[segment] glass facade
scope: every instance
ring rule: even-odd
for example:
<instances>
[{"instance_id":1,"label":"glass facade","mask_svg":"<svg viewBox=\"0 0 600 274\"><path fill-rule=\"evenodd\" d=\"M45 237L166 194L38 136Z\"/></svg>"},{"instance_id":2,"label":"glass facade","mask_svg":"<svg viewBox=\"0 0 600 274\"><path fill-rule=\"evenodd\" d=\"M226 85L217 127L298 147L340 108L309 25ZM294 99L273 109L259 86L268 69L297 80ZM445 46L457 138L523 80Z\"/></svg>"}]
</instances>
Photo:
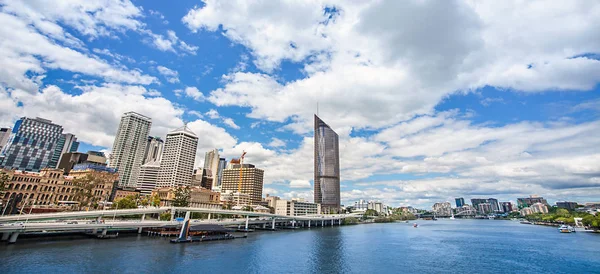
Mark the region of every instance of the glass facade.
<instances>
[{"instance_id":1,"label":"glass facade","mask_svg":"<svg viewBox=\"0 0 600 274\"><path fill-rule=\"evenodd\" d=\"M23 117L16 122L11 135L6 145L3 149L2 153L4 157L0 166L10 169L15 169L27 171L39 171L43 168L47 167L52 157L63 130L62 126L54 124L49 120L38 118L33 119L31 118Z\"/></svg>"},{"instance_id":2,"label":"glass facade","mask_svg":"<svg viewBox=\"0 0 600 274\"><path fill-rule=\"evenodd\" d=\"M314 202L322 204L322 211L325 213L338 212L340 207L340 185L339 152L339 142L338 135L328 125L315 115L314 152Z\"/></svg>"}]
</instances>

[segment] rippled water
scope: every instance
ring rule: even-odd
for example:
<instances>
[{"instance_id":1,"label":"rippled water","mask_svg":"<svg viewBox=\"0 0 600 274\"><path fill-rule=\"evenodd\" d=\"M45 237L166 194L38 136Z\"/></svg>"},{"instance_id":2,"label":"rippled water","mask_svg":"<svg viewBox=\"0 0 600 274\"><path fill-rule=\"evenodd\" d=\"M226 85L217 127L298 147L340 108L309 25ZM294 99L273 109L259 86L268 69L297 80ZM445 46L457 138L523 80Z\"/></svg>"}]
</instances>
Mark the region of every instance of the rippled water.
<instances>
[{"instance_id":1,"label":"rippled water","mask_svg":"<svg viewBox=\"0 0 600 274\"><path fill-rule=\"evenodd\" d=\"M556 228L527 225L509 221L481 220L441 220L437 221L418 221L419 227L414 229L411 224L399 223L317 228L306 230L250 233L248 238L229 241L185 244L171 244L164 238L151 238L144 236L121 237L113 240L99 240L89 239L53 241L19 240L16 245L0 245L0 264L2 273L30 273L34 272L57 273L164 273L168 272L189 273L213 273L217 272L256 273L416 273L600 273L600 234L577 233L571 234L559 234Z\"/></svg>"}]
</instances>

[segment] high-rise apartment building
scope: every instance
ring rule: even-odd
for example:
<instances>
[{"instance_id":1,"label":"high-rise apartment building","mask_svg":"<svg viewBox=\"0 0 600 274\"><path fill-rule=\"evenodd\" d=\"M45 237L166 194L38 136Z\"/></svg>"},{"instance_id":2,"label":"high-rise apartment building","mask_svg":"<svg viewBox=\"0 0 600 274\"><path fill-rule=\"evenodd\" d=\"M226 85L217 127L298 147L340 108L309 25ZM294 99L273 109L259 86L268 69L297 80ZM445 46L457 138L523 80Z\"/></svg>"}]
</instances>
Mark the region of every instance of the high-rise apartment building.
<instances>
[{"instance_id":1,"label":"high-rise apartment building","mask_svg":"<svg viewBox=\"0 0 600 274\"><path fill-rule=\"evenodd\" d=\"M143 160L149 132L151 127L151 118L145 116L134 112L127 112L121 117L121 121L113 144L112 153L110 158L109 167L118 169L119 178L119 186L133 188L137 187L137 181Z\"/></svg>"},{"instance_id":2,"label":"high-rise apartment building","mask_svg":"<svg viewBox=\"0 0 600 274\"><path fill-rule=\"evenodd\" d=\"M219 185L219 178L220 158L219 153L217 149L213 150L205 153L204 169L207 173L211 173L206 175L213 179L212 180L211 185L209 189L217 189Z\"/></svg>"},{"instance_id":3,"label":"high-rise apartment building","mask_svg":"<svg viewBox=\"0 0 600 274\"><path fill-rule=\"evenodd\" d=\"M161 161L157 184L159 188L169 187L190 186L194 169L195 158L198 141L197 135L191 131L185 125L182 127L174 130L168 133L166 137L163 153Z\"/></svg>"},{"instance_id":4,"label":"high-rise apartment building","mask_svg":"<svg viewBox=\"0 0 600 274\"><path fill-rule=\"evenodd\" d=\"M500 209L498 200L494 198L488 198L488 203L490 204L492 212L497 212L501 211Z\"/></svg>"},{"instance_id":5,"label":"high-rise apartment building","mask_svg":"<svg viewBox=\"0 0 600 274\"><path fill-rule=\"evenodd\" d=\"M501 205L502 212L509 213L513 211L512 203L510 202L502 202Z\"/></svg>"},{"instance_id":6,"label":"high-rise apartment building","mask_svg":"<svg viewBox=\"0 0 600 274\"><path fill-rule=\"evenodd\" d=\"M67 153L77 152L79 144L75 135L68 133L62 134L58 141L52 157L47 167L53 168L57 168L64 154Z\"/></svg>"},{"instance_id":7,"label":"high-rise apartment building","mask_svg":"<svg viewBox=\"0 0 600 274\"><path fill-rule=\"evenodd\" d=\"M6 146L7 143L11 133L11 129L9 128L0 128L0 153L5 145Z\"/></svg>"},{"instance_id":8,"label":"high-rise apartment building","mask_svg":"<svg viewBox=\"0 0 600 274\"><path fill-rule=\"evenodd\" d=\"M339 212L340 206L340 179L339 156L339 142L338 135L324 122L315 114L314 127L314 202L321 204L323 213L335 213Z\"/></svg>"},{"instance_id":9,"label":"high-rise apartment building","mask_svg":"<svg viewBox=\"0 0 600 274\"><path fill-rule=\"evenodd\" d=\"M27 171L39 171L43 168L47 167L51 160L63 130L62 126L53 123L49 120L40 118L31 118L23 117L15 123L6 145L0 153L3 157L0 166L10 169L15 169Z\"/></svg>"},{"instance_id":10,"label":"high-rise apartment building","mask_svg":"<svg viewBox=\"0 0 600 274\"><path fill-rule=\"evenodd\" d=\"M160 169L160 162L156 161L152 161L146 163L141 166L139 176L137 182L137 188L140 192L141 195L151 195L152 191L157 188L157 182Z\"/></svg>"},{"instance_id":11,"label":"high-rise apartment building","mask_svg":"<svg viewBox=\"0 0 600 274\"><path fill-rule=\"evenodd\" d=\"M225 158L220 158L219 161L217 176L217 186L212 188L214 189L212 190L219 191L220 193L221 185L222 185L223 171L226 167L227 163Z\"/></svg>"},{"instance_id":12,"label":"high-rise apartment building","mask_svg":"<svg viewBox=\"0 0 600 274\"><path fill-rule=\"evenodd\" d=\"M465 203L464 198L460 197L461 198L455 198L456 206L458 208L459 208L465 205Z\"/></svg>"},{"instance_id":13,"label":"high-rise apartment building","mask_svg":"<svg viewBox=\"0 0 600 274\"><path fill-rule=\"evenodd\" d=\"M240 167L240 164L234 164L229 168L223 170L223 176L221 188L221 192L225 193L229 192L238 193L238 185L240 182L240 168L242 168L242 178L240 190L240 193L250 195L250 200L253 205L259 204L262 200L264 171L255 167L253 164L243 164L243 167Z\"/></svg>"},{"instance_id":14,"label":"high-rise apartment building","mask_svg":"<svg viewBox=\"0 0 600 274\"><path fill-rule=\"evenodd\" d=\"M163 142L162 138L149 136L147 142L145 150L144 159L143 163L158 162L160 162L162 154L164 142Z\"/></svg>"},{"instance_id":15,"label":"high-rise apartment building","mask_svg":"<svg viewBox=\"0 0 600 274\"><path fill-rule=\"evenodd\" d=\"M548 205L547 200L542 197L535 195L530 195L530 197L526 198L518 198L517 200L518 208L520 209L531 206L532 205L536 203L541 203L547 205Z\"/></svg>"}]
</instances>

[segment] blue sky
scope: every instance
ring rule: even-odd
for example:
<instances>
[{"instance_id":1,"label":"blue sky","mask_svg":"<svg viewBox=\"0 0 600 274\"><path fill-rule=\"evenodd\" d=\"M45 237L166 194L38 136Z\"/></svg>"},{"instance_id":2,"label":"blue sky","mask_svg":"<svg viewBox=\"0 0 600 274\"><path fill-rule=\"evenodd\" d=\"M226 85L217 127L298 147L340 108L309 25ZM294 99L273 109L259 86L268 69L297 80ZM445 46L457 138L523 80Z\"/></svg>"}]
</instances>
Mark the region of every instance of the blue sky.
<instances>
[{"instance_id":1,"label":"blue sky","mask_svg":"<svg viewBox=\"0 0 600 274\"><path fill-rule=\"evenodd\" d=\"M10 126L21 116L41 116L52 120L80 138L80 151L101 150L110 151L121 113L134 110L153 118L152 135L162 136L186 122L200 137L196 166L202 165L204 152L217 147L228 160L248 150L247 159L265 170L265 193L287 197L304 197L312 201L312 117L318 102L320 116L340 134L342 181L342 203L349 205L358 199L379 200L394 206L407 205L422 207L456 198L496 197L504 202L535 193L553 200L593 201L600 197L600 65L599 14L584 2L500 2L368 1L357 3L350 1L116 1L58 1L50 7L43 1L0 1L0 66L0 126Z\"/></svg>"}]
</instances>

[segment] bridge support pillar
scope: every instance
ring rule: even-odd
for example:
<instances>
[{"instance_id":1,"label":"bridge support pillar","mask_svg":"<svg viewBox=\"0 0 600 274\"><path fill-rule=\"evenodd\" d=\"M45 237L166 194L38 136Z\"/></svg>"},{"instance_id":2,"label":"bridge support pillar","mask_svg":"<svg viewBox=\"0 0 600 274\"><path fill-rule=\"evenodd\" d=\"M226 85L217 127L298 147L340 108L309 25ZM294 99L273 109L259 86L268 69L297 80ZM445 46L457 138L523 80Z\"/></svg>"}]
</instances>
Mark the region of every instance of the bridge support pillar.
<instances>
[{"instance_id":1,"label":"bridge support pillar","mask_svg":"<svg viewBox=\"0 0 600 274\"><path fill-rule=\"evenodd\" d=\"M9 241L8 239L8 244L12 244L16 243L17 239L19 235L19 232L13 232L10 236Z\"/></svg>"},{"instance_id":2,"label":"bridge support pillar","mask_svg":"<svg viewBox=\"0 0 600 274\"><path fill-rule=\"evenodd\" d=\"M342 219L337 220L339 221L339 225L340 227L342 223Z\"/></svg>"},{"instance_id":3,"label":"bridge support pillar","mask_svg":"<svg viewBox=\"0 0 600 274\"><path fill-rule=\"evenodd\" d=\"M322 222L322 227L324 227L324 220L322 220L322 221L321 224Z\"/></svg>"},{"instance_id":4,"label":"bridge support pillar","mask_svg":"<svg viewBox=\"0 0 600 274\"><path fill-rule=\"evenodd\" d=\"M295 226L295 220L292 220L291 224L292 222L292 228L296 227Z\"/></svg>"},{"instance_id":5,"label":"bridge support pillar","mask_svg":"<svg viewBox=\"0 0 600 274\"><path fill-rule=\"evenodd\" d=\"M272 223L272 227L273 231L275 228L275 223L276 219L274 218L273 217Z\"/></svg>"},{"instance_id":6,"label":"bridge support pillar","mask_svg":"<svg viewBox=\"0 0 600 274\"><path fill-rule=\"evenodd\" d=\"M104 235L102 236L107 235L107 228L106 228L102 230L102 235Z\"/></svg>"},{"instance_id":7,"label":"bridge support pillar","mask_svg":"<svg viewBox=\"0 0 600 274\"><path fill-rule=\"evenodd\" d=\"M1 241L7 241L11 233L9 232L4 232L3 234L2 232Z\"/></svg>"},{"instance_id":8,"label":"bridge support pillar","mask_svg":"<svg viewBox=\"0 0 600 274\"><path fill-rule=\"evenodd\" d=\"M141 234L142 232L142 227L139 227L138 230L138 234ZM141 220L142 223L145 219L145 214L143 214Z\"/></svg>"},{"instance_id":9,"label":"bridge support pillar","mask_svg":"<svg viewBox=\"0 0 600 274\"><path fill-rule=\"evenodd\" d=\"M308 228L312 227L311 226L311 220L308 220Z\"/></svg>"},{"instance_id":10,"label":"bridge support pillar","mask_svg":"<svg viewBox=\"0 0 600 274\"><path fill-rule=\"evenodd\" d=\"M211 218L211 213L208 213L208 220L212 219Z\"/></svg>"},{"instance_id":11,"label":"bridge support pillar","mask_svg":"<svg viewBox=\"0 0 600 274\"><path fill-rule=\"evenodd\" d=\"M248 230L249 220L249 215L246 216L245 228L246 232Z\"/></svg>"},{"instance_id":12,"label":"bridge support pillar","mask_svg":"<svg viewBox=\"0 0 600 274\"><path fill-rule=\"evenodd\" d=\"M175 218L175 210L173 209L171 209L171 221L170 219L171 223Z\"/></svg>"}]
</instances>

